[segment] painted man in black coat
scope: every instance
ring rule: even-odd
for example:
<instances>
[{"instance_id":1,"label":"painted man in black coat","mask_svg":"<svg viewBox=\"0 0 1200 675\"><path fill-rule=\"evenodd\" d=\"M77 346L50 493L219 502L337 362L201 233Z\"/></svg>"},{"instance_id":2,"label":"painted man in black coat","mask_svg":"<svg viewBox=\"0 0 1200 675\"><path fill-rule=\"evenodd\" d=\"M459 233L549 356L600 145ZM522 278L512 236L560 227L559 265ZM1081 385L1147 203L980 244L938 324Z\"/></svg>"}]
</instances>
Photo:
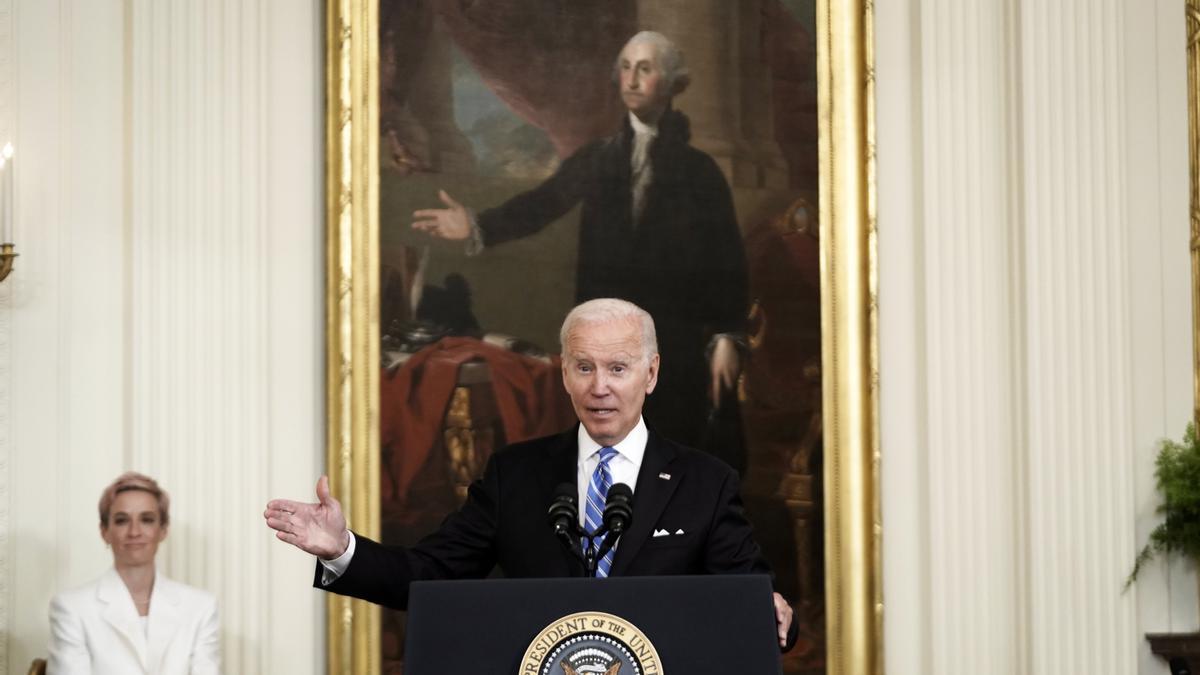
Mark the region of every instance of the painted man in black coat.
<instances>
[{"instance_id":1,"label":"painted man in black coat","mask_svg":"<svg viewBox=\"0 0 1200 675\"><path fill-rule=\"evenodd\" d=\"M485 577L496 567L508 578L584 576L579 550L569 550L546 523L546 512L562 483L576 486L579 504L584 504L603 449L616 451L608 464L612 484L623 483L633 488L633 514L630 528L616 542L610 576L765 573L768 569L743 510L735 471L711 456L677 444L648 429L641 414L646 395L656 388L660 362L653 319L641 309L623 300L597 299L574 308L561 327L563 381L581 423L565 433L512 445L494 454L459 510L449 516L437 530L412 547L385 546L349 531L338 501L330 496L327 477L317 483L318 504L273 499L263 515L278 538L318 557L314 586L398 609L406 608L410 581ZM788 643L792 610L777 592L774 601L781 647ZM586 521L580 508L580 526Z\"/></svg>"},{"instance_id":2,"label":"painted man in black coat","mask_svg":"<svg viewBox=\"0 0 1200 675\"><path fill-rule=\"evenodd\" d=\"M733 405L747 310L747 278L745 257L730 190L720 169L710 156L689 145L690 133L687 117L671 108L672 98L686 89L689 79L680 51L663 35L647 31L634 36L621 52L615 67L621 95L629 112L617 134L585 146L564 161L555 174L539 186L477 215L441 191L440 196L447 208L418 210L413 227L439 237L467 241L468 253L538 232L579 203L581 207L576 302L612 296L634 302L655 317L662 351L671 357L663 364L658 394L646 402L646 417L653 428L676 441L708 450L742 469L740 432L731 436L735 448L713 446L705 438L710 413L717 404Z\"/></svg>"}]
</instances>

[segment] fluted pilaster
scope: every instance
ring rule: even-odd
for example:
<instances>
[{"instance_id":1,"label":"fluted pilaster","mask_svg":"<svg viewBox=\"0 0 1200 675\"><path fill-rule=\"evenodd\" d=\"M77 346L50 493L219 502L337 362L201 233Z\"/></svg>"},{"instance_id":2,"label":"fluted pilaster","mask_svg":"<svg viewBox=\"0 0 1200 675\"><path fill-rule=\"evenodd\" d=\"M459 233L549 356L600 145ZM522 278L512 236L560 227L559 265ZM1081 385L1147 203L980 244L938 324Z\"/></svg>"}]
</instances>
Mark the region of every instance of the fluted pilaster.
<instances>
[{"instance_id":1,"label":"fluted pilaster","mask_svg":"<svg viewBox=\"0 0 1200 675\"><path fill-rule=\"evenodd\" d=\"M1135 547L1132 528L1115 526L1133 514L1133 472L1129 241L1137 235L1127 218L1124 44L1121 3L1116 0L1066 0L1055 3L1022 3L1022 61L1020 98L1025 150L1022 160L1025 235L1022 250L1026 275L1022 301L1027 313L1026 360L1022 369L1026 384L1027 441L1024 445L1028 514L1030 672L1051 673L1070 669L1101 673L1133 673L1138 643L1133 597L1119 593Z\"/></svg>"},{"instance_id":2,"label":"fluted pilaster","mask_svg":"<svg viewBox=\"0 0 1200 675\"><path fill-rule=\"evenodd\" d=\"M911 25L911 41L880 36L881 234L885 520L902 528L885 532L887 617L906 644L889 640L889 668L936 673L955 672L965 664L987 673L1157 673L1163 666L1147 654L1141 635L1148 630L1187 630L1195 624L1193 585L1152 566L1132 593L1120 592L1134 554L1156 519L1151 473L1154 442L1186 417L1189 371L1185 180L1179 160L1183 136L1182 7L1111 0L967 2L935 0L882 9L894 23ZM913 382L888 379L909 369ZM1177 586L1192 602L1172 601ZM916 589L896 589L915 575ZM886 412L894 405L914 420Z\"/></svg>"},{"instance_id":3,"label":"fluted pilaster","mask_svg":"<svg viewBox=\"0 0 1200 675\"><path fill-rule=\"evenodd\" d=\"M1005 3L937 1L922 3L920 14L922 89L920 104L924 160L921 258L924 263L921 291L925 304L927 439L925 454L929 546L927 578L932 672L950 674L966 663L977 663L988 673L1019 673L1017 619L1020 612L1020 578L1015 553L1019 548L1019 466L1013 449L1019 446L1017 382L1012 379L1019 314L1012 291L1019 264L1012 248L1018 228L1011 199L1014 193L1008 167L1014 149L1009 141L1016 127L1008 105L1009 39Z\"/></svg>"},{"instance_id":4,"label":"fluted pilaster","mask_svg":"<svg viewBox=\"0 0 1200 675\"><path fill-rule=\"evenodd\" d=\"M130 265L131 283L130 464L156 476L172 490L176 523L163 555L167 574L216 592L221 602L225 668L231 672L266 672L262 647L270 612L256 570L264 569L270 540L259 521L268 468L268 273L272 264L266 236L267 68L265 2L167 3L147 0L133 4L130 17L132 50L130 79L131 155Z\"/></svg>"}]
</instances>

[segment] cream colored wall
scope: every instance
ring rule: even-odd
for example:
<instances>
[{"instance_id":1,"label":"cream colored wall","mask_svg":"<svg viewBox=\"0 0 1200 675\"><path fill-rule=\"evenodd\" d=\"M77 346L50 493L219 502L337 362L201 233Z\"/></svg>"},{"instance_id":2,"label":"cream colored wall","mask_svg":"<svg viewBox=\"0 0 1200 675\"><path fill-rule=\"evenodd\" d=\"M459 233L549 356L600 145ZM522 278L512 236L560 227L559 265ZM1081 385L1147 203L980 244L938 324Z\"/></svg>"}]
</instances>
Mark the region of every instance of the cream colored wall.
<instances>
[{"instance_id":1,"label":"cream colored wall","mask_svg":"<svg viewBox=\"0 0 1200 675\"><path fill-rule=\"evenodd\" d=\"M52 594L96 577L111 561L96 531L95 501L104 484L130 467L153 474L173 493L173 524L159 562L169 576L212 590L220 601L227 673L323 673L323 603L311 583L311 559L276 542L261 523L262 507L271 495L308 496L323 463L321 194L322 4L317 0L238 0L234 2L163 2L159 0L0 0L0 133L18 149L17 267L0 291L0 672L24 673L31 659L47 652L46 606Z\"/></svg>"},{"instance_id":2,"label":"cream colored wall","mask_svg":"<svg viewBox=\"0 0 1200 675\"><path fill-rule=\"evenodd\" d=\"M889 673L977 673L1047 675L1064 672L1160 674L1168 671L1147 649L1144 632L1197 629L1196 571L1156 562L1127 594L1120 591L1134 556L1155 521L1152 464L1157 439L1180 436L1192 410L1183 0L999 0L905 0L875 4L877 14L881 403L886 662Z\"/></svg>"},{"instance_id":3,"label":"cream colored wall","mask_svg":"<svg viewBox=\"0 0 1200 675\"><path fill-rule=\"evenodd\" d=\"M884 557L888 673L931 673L1165 673L1140 639L1143 632L1198 626L1195 574L1182 566L1154 565L1128 595L1119 589L1134 552L1154 523L1151 469L1155 439L1179 434L1191 407L1182 0L900 1L877 3ZM227 671L240 673L321 672L324 615L318 593L308 590L311 560L273 542L260 525L261 504L271 495L306 496L321 465L320 1L247 0L220 3L96 0L0 0L0 136L13 138L18 154L17 270L0 288L0 669L18 674L46 644L45 605L52 593L95 576L108 562L93 521L95 497L108 479L127 467L157 474L175 495L174 527L162 556L167 574L214 590L221 599Z\"/></svg>"}]
</instances>

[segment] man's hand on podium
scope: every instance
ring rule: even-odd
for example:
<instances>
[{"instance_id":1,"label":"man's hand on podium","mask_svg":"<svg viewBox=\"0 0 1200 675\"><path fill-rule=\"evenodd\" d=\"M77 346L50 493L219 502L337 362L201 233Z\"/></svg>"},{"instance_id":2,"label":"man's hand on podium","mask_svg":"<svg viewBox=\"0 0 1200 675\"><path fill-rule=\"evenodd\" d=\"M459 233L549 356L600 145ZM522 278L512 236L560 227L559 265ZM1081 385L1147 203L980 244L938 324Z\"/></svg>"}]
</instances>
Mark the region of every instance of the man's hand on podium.
<instances>
[{"instance_id":1,"label":"man's hand on podium","mask_svg":"<svg viewBox=\"0 0 1200 675\"><path fill-rule=\"evenodd\" d=\"M277 538L325 560L333 560L346 552L350 536L340 504L330 493L328 476L322 476L316 485L317 503L307 503L278 499L269 502L264 513L267 525L276 532ZM778 615L779 599L776 603Z\"/></svg>"},{"instance_id":2,"label":"man's hand on podium","mask_svg":"<svg viewBox=\"0 0 1200 675\"><path fill-rule=\"evenodd\" d=\"M793 618L793 611L791 607L777 591L773 596L778 632L778 639L780 647L787 649L788 645L789 632Z\"/></svg>"}]
</instances>

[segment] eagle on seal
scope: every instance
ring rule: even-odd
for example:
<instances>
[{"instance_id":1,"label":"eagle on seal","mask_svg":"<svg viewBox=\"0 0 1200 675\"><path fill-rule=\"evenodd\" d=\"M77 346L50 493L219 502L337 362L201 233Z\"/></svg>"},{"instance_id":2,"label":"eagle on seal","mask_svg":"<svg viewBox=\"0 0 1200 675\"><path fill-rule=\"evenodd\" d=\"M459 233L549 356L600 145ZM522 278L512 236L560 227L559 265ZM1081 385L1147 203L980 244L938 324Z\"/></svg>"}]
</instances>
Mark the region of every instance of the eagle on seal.
<instances>
[{"instance_id":1,"label":"eagle on seal","mask_svg":"<svg viewBox=\"0 0 1200 675\"><path fill-rule=\"evenodd\" d=\"M560 663L565 675L580 675L566 660L560 661ZM615 663L604 672L603 675L617 675L621 666L621 662Z\"/></svg>"}]
</instances>

